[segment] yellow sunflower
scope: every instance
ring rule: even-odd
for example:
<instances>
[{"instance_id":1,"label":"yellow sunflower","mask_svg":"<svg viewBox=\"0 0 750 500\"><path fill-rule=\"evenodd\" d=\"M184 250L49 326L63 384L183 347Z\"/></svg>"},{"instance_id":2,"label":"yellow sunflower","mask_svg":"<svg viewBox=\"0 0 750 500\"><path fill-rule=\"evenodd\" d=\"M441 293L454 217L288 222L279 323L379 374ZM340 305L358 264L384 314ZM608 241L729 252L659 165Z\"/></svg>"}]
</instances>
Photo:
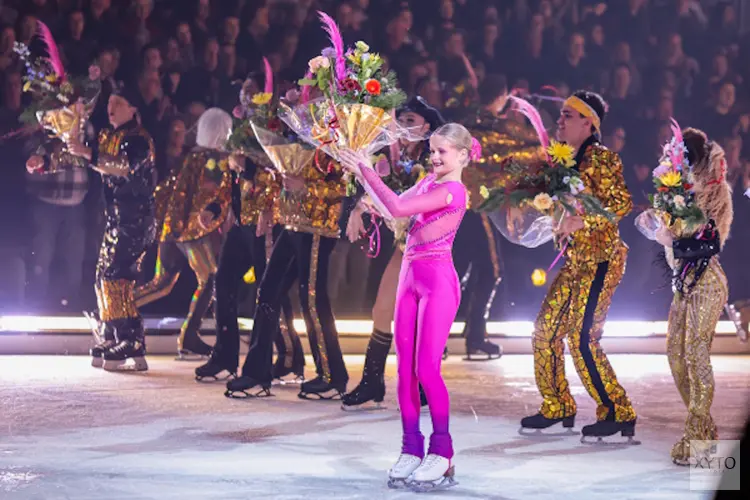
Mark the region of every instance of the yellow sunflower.
<instances>
[{"instance_id":1,"label":"yellow sunflower","mask_svg":"<svg viewBox=\"0 0 750 500\"><path fill-rule=\"evenodd\" d=\"M554 163L562 165L566 167L571 167L575 165L574 157L574 150L572 146L552 140L547 149L548 154Z\"/></svg>"},{"instance_id":2,"label":"yellow sunflower","mask_svg":"<svg viewBox=\"0 0 750 500\"><path fill-rule=\"evenodd\" d=\"M490 192L488 188L484 185L482 185L481 187L480 185L479 193L482 198L485 199L489 198L490 194Z\"/></svg>"},{"instance_id":3,"label":"yellow sunflower","mask_svg":"<svg viewBox=\"0 0 750 500\"><path fill-rule=\"evenodd\" d=\"M674 171L670 171L659 177L659 181L661 182L662 186L672 188L681 185L682 180L680 172Z\"/></svg>"},{"instance_id":4,"label":"yellow sunflower","mask_svg":"<svg viewBox=\"0 0 750 500\"><path fill-rule=\"evenodd\" d=\"M259 106L267 104L271 101L272 93L257 93L252 97L251 101L254 105Z\"/></svg>"},{"instance_id":5,"label":"yellow sunflower","mask_svg":"<svg viewBox=\"0 0 750 500\"><path fill-rule=\"evenodd\" d=\"M212 171L216 169L217 164L215 160L215 159L212 158L208 160L206 164L207 169Z\"/></svg>"}]
</instances>

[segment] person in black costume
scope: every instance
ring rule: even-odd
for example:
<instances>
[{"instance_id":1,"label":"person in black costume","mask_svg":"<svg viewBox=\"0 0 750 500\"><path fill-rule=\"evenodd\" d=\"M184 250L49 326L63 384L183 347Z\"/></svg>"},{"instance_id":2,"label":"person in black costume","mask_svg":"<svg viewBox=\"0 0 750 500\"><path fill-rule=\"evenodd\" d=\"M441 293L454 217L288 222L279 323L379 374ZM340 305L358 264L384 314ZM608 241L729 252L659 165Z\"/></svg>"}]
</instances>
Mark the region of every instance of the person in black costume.
<instances>
[{"instance_id":1,"label":"person in black costume","mask_svg":"<svg viewBox=\"0 0 750 500\"><path fill-rule=\"evenodd\" d=\"M284 188L288 195L281 197L279 211L281 222L286 226L276 243L260 284L250 349L242 370L242 376L227 383L226 397L235 397L240 393L247 397L270 395L270 388L273 377L271 364L273 339L271 325L278 323L281 307L281 298L287 294L295 280L299 280L299 297L316 367L316 378L302 384L299 397L303 399L338 399L346 390L348 375L339 343L333 314L328 294L328 276L329 260L340 231L339 220L346 187L340 169L336 165L315 167L310 150L309 159L300 176L284 176ZM306 152L300 144L286 144L296 161Z\"/></svg>"},{"instance_id":2,"label":"person in black costume","mask_svg":"<svg viewBox=\"0 0 750 500\"><path fill-rule=\"evenodd\" d=\"M98 301L98 312L104 338L91 350L93 367L101 366L106 370L125 368L128 360L132 358L136 370L143 371L149 369L145 359L146 349L143 322L136 306L134 291L145 251L154 241L156 234L154 211L154 191L156 184L155 153L153 141L149 133L140 125L136 108L130 103L137 102L137 92L126 88L119 89L109 97L108 114L112 129L104 129L99 134L98 141L89 148L74 140L67 146L71 154L85 158L93 169L102 175L104 189L106 228L97 266L95 289Z\"/></svg>"},{"instance_id":3,"label":"person in black costume","mask_svg":"<svg viewBox=\"0 0 750 500\"><path fill-rule=\"evenodd\" d=\"M217 380L219 375L226 371L230 376L236 376L239 361L240 341L238 321L238 307L240 286L244 276L252 266L258 279L264 275L274 239L278 239L283 232L280 226L270 229L268 214L281 189L280 185L270 172L250 160L233 154L229 159L232 179L231 192L231 210L232 224L221 250L215 284L216 342L209 361L195 370L196 380L201 381L205 379ZM301 377L304 370L304 355L299 337L294 328L292 306L287 294L278 298L284 314L284 320L265 327L274 333L279 355L273 371L274 378L281 378L291 373ZM212 217L219 217L220 206L208 206Z\"/></svg>"}]
</instances>

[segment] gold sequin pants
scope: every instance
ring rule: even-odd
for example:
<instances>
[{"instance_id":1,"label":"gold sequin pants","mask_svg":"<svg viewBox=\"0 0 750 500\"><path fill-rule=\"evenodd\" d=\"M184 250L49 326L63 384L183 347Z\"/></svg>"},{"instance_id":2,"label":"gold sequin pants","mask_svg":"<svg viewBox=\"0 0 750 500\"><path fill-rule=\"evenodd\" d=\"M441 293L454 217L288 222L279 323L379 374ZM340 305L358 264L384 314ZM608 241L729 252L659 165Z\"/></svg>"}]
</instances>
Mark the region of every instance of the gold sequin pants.
<instances>
[{"instance_id":1,"label":"gold sequin pants","mask_svg":"<svg viewBox=\"0 0 750 500\"><path fill-rule=\"evenodd\" d=\"M628 249L623 244L612 260L603 263L573 266L567 261L548 292L536 321L533 343L536 382L543 399L539 413L548 418L560 418L575 415L577 408L565 376L563 339L567 336L568 346L581 381L598 406L597 420L612 419L619 422L635 420L636 414L624 390L617 380L614 372L600 344L603 328L613 295L623 276Z\"/></svg>"},{"instance_id":2,"label":"gold sequin pants","mask_svg":"<svg viewBox=\"0 0 750 500\"><path fill-rule=\"evenodd\" d=\"M717 323L721 315L728 296L727 278L717 259L713 259L695 287L688 295L675 295L670 309L667 341L667 355L674 380L688 411L683 437L673 448L671 453L673 460L683 463L690 459L690 440L717 440L717 429L710 412L714 391L714 380L710 357L710 351Z\"/></svg>"},{"instance_id":3,"label":"gold sequin pants","mask_svg":"<svg viewBox=\"0 0 750 500\"><path fill-rule=\"evenodd\" d=\"M183 345L192 345L199 338L198 334L202 320L211 304L217 267L217 257L221 243L221 236L217 231L194 241L185 242L163 241L159 246L154 278L148 283L139 287L135 291L135 298L136 304L139 308L169 295L173 289L184 267L185 261L194 272L197 280L197 286L191 300L188 314L182 325L178 342L178 349L182 349Z\"/></svg>"}]
</instances>

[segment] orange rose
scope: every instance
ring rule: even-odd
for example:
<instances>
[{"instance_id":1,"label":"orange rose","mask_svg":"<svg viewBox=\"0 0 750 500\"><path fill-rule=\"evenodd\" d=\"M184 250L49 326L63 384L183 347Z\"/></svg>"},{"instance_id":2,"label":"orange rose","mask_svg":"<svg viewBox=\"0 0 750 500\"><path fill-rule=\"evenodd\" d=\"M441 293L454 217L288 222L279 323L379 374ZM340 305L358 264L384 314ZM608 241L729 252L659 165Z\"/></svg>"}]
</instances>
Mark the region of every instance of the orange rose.
<instances>
[{"instance_id":1,"label":"orange rose","mask_svg":"<svg viewBox=\"0 0 750 500\"><path fill-rule=\"evenodd\" d=\"M381 86L380 82L374 79L369 79L365 84L365 88L368 93L372 95L379 95L381 91Z\"/></svg>"}]
</instances>

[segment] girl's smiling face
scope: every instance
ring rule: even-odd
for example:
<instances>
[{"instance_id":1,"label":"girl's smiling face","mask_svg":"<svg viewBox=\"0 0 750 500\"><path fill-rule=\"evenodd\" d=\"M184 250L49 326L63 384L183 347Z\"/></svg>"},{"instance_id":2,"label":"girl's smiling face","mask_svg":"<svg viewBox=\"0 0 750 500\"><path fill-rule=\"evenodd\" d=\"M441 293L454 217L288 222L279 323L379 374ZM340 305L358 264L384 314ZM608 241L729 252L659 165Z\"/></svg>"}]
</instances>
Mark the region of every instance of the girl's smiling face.
<instances>
[{"instance_id":1,"label":"girl's smiling face","mask_svg":"<svg viewBox=\"0 0 750 500\"><path fill-rule=\"evenodd\" d=\"M433 135L430 139L430 158L432 165L433 172L439 177L441 177L456 170L459 170L468 163L468 151L464 149L459 149L444 137L437 135Z\"/></svg>"}]
</instances>

